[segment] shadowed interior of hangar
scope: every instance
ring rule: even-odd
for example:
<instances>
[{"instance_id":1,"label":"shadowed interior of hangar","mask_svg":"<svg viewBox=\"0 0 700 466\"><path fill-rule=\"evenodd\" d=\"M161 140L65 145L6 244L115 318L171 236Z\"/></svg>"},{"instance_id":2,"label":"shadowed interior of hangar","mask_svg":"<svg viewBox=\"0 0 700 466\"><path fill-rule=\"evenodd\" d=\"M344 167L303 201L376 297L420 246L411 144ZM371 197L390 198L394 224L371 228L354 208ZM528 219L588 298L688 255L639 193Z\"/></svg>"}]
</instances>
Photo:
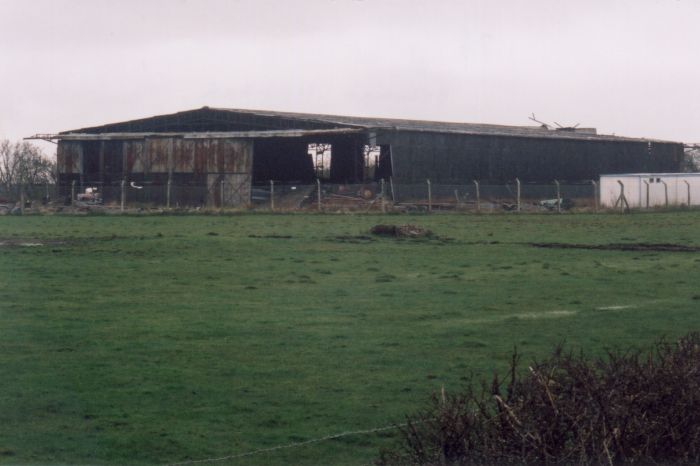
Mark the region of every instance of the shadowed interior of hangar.
<instances>
[{"instance_id":1,"label":"shadowed interior of hangar","mask_svg":"<svg viewBox=\"0 0 700 466\"><path fill-rule=\"evenodd\" d=\"M364 138L342 136L331 138L327 138L322 141L279 139L281 138L258 139L253 142L253 185L267 184L271 180L284 183L313 183L317 179L332 183L359 183L391 178L390 146L371 146L365 143Z\"/></svg>"}]
</instances>

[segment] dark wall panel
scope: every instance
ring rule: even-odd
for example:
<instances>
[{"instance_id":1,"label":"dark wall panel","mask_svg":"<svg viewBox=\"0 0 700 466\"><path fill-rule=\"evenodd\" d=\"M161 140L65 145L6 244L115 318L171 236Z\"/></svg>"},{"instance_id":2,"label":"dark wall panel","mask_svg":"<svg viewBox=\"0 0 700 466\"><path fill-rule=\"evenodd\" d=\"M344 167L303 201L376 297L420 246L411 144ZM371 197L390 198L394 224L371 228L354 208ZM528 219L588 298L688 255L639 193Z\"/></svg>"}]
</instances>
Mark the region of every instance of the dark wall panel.
<instances>
[{"instance_id":1,"label":"dark wall panel","mask_svg":"<svg viewBox=\"0 0 700 466\"><path fill-rule=\"evenodd\" d=\"M421 182L428 178L437 183L469 183L474 179L501 183L518 178L525 182L577 181L595 179L601 174L654 171L661 172L674 172L680 170L683 151L682 145L674 143L649 143L642 141L594 141L563 139L546 139L429 133L425 132L397 132L380 133L378 140L382 144L391 144L395 180L408 183Z\"/></svg>"},{"instance_id":2,"label":"dark wall panel","mask_svg":"<svg viewBox=\"0 0 700 466\"><path fill-rule=\"evenodd\" d=\"M123 141L104 141L104 146L103 150L104 154L103 167L104 172L103 181L106 184L118 183L124 178L124 145Z\"/></svg>"},{"instance_id":3,"label":"dark wall panel","mask_svg":"<svg viewBox=\"0 0 700 466\"><path fill-rule=\"evenodd\" d=\"M101 141L86 141L81 142L83 154L83 173L85 182L101 182L100 175L100 161Z\"/></svg>"}]
</instances>

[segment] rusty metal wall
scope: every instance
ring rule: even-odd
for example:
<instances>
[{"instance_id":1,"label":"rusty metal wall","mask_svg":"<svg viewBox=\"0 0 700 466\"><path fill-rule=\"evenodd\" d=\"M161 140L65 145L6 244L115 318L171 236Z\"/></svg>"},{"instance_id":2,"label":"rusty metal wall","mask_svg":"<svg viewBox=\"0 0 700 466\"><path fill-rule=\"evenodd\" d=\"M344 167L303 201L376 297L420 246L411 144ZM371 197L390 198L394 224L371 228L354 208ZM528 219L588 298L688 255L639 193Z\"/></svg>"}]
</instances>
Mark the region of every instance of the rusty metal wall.
<instances>
[{"instance_id":1,"label":"rusty metal wall","mask_svg":"<svg viewBox=\"0 0 700 466\"><path fill-rule=\"evenodd\" d=\"M82 146L80 142L76 141L62 141L58 144L57 151L57 160L58 172L61 174L81 174L81 162Z\"/></svg>"},{"instance_id":2,"label":"rusty metal wall","mask_svg":"<svg viewBox=\"0 0 700 466\"><path fill-rule=\"evenodd\" d=\"M206 204L219 206L222 200L221 188L223 180L225 205L247 205L250 200L250 185L252 176L253 140L158 138L154 137L139 140L83 141L60 141L57 150L58 171L62 194L69 192L72 181L79 181L81 190L83 182L103 187L106 192L117 192L107 187L120 184L122 179L147 184L158 185L166 183L169 178L182 185L198 186L208 190ZM201 202L199 195L196 202Z\"/></svg>"},{"instance_id":3,"label":"rusty metal wall","mask_svg":"<svg viewBox=\"0 0 700 466\"><path fill-rule=\"evenodd\" d=\"M82 176L82 154L83 148L81 142L77 141L60 141L57 148L58 196L65 196L69 194L71 189L72 182L80 183Z\"/></svg>"},{"instance_id":4,"label":"rusty metal wall","mask_svg":"<svg viewBox=\"0 0 700 466\"><path fill-rule=\"evenodd\" d=\"M173 171L180 173L190 173L194 171L194 140L187 140L176 138L173 141Z\"/></svg>"},{"instance_id":5,"label":"rusty metal wall","mask_svg":"<svg viewBox=\"0 0 700 466\"><path fill-rule=\"evenodd\" d=\"M150 170L150 164L144 159L144 141L123 141L123 145L125 166L123 171L127 174L132 173L148 173Z\"/></svg>"},{"instance_id":6,"label":"rusty metal wall","mask_svg":"<svg viewBox=\"0 0 700 466\"><path fill-rule=\"evenodd\" d=\"M172 142L172 138L148 138L145 142L145 158L148 158L148 173L168 173L169 171L168 159Z\"/></svg>"}]
</instances>

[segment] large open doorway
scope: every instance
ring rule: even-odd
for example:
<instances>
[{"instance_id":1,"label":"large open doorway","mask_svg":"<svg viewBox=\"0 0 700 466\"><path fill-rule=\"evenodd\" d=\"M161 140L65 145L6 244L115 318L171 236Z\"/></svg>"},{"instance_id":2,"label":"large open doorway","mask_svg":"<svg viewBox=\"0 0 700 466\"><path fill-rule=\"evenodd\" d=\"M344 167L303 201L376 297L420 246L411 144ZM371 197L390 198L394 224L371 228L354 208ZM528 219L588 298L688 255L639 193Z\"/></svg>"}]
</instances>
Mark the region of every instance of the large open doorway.
<instances>
[{"instance_id":1,"label":"large open doorway","mask_svg":"<svg viewBox=\"0 0 700 466\"><path fill-rule=\"evenodd\" d=\"M268 185L270 181L280 184L315 184L317 179L324 183L337 184L353 184L388 180L392 175L391 148L387 145L367 145L362 139L336 136L321 140L311 140L307 138L260 138L254 142L253 171L253 185Z\"/></svg>"}]
</instances>

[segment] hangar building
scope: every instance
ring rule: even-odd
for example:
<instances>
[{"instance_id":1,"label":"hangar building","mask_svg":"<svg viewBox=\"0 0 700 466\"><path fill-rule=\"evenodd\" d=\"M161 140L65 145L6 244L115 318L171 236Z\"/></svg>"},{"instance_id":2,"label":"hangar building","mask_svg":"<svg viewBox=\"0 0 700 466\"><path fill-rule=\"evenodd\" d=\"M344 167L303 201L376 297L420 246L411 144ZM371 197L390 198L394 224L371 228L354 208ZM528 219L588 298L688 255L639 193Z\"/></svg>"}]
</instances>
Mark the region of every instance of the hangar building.
<instances>
[{"instance_id":1,"label":"hangar building","mask_svg":"<svg viewBox=\"0 0 700 466\"><path fill-rule=\"evenodd\" d=\"M427 178L437 184L464 184L476 179L486 183L504 183L517 178L526 183L551 183L554 179L571 182L596 179L602 174L641 172L678 172L684 159L682 143L597 134L592 128L551 128L543 126L513 126L358 117L202 107L194 110L37 136L59 141L57 152L60 190L65 195L74 181L79 186L115 186L123 180L154 185L170 183L202 188L180 194L179 203L204 203L217 206L222 198L227 205L249 204L252 187L270 183L311 183L321 176L329 183L360 183L392 178L395 183L423 183ZM330 169L321 172L310 148L322 144L330 149ZM373 170L366 169L371 162Z\"/></svg>"}]
</instances>

